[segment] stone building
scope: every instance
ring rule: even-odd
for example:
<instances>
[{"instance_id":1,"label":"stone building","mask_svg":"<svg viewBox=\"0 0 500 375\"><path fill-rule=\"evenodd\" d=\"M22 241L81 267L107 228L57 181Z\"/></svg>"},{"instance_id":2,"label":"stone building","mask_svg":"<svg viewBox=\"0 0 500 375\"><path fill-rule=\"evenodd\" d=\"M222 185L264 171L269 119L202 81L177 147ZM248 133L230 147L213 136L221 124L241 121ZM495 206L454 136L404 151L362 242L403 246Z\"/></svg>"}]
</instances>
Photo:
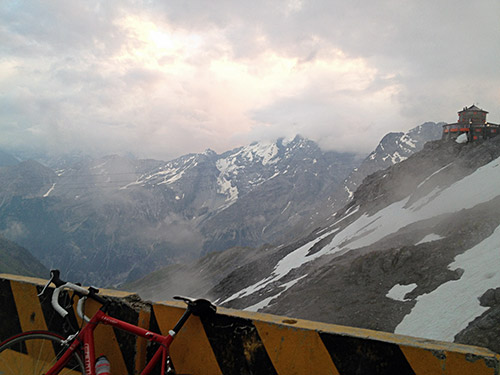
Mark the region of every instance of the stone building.
<instances>
[{"instance_id":1,"label":"stone building","mask_svg":"<svg viewBox=\"0 0 500 375\"><path fill-rule=\"evenodd\" d=\"M470 107L464 107L463 110L458 112L458 122L450 124L443 125L443 132L442 139L455 139L460 135L465 133L469 142L487 139L496 136L500 131L500 125L487 122L486 117L488 112L472 104Z\"/></svg>"}]
</instances>

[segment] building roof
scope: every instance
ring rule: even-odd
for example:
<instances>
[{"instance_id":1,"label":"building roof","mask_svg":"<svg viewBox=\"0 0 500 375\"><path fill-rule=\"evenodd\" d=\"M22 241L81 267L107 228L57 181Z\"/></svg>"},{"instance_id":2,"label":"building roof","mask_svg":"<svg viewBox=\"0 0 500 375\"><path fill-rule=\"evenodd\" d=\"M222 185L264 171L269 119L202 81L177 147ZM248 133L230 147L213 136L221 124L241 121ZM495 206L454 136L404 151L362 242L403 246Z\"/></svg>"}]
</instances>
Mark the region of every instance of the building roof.
<instances>
[{"instance_id":1,"label":"building roof","mask_svg":"<svg viewBox=\"0 0 500 375\"><path fill-rule=\"evenodd\" d=\"M457 112L460 113L468 111L478 111L486 113L488 113L489 112L485 111L482 109L473 104L469 107L464 107L464 110Z\"/></svg>"}]
</instances>

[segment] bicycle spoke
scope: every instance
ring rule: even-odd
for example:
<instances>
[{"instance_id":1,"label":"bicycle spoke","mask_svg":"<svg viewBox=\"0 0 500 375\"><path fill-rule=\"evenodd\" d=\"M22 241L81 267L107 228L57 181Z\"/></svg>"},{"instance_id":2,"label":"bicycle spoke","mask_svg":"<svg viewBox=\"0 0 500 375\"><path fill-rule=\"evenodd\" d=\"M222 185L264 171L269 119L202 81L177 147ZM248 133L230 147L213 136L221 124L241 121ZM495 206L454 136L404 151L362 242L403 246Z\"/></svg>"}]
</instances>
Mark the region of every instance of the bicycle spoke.
<instances>
[{"instance_id":1,"label":"bicycle spoke","mask_svg":"<svg viewBox=\"0 0 500 375\"><path fill-rule=\"evenodd\" d=\"M2 375L42 375L54 365L65 350L64 346L61 345L62 339L55 335L49 332L29 332L8 340L0 349L0 363L2 363L1 372ZM60 374L74 375L79 374L84 374L84 368L83 363L76 354L73 354L66 365L60 372Z\"/></svg>"}]
</instances>

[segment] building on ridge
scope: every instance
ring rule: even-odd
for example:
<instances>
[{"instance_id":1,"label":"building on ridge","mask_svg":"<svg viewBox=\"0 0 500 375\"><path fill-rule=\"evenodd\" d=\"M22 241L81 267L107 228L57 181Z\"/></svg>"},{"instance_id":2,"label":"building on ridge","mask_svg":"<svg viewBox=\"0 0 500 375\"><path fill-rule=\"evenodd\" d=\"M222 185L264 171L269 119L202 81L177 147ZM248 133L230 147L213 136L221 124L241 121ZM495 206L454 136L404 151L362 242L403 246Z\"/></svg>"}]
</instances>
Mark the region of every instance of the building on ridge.
<instances>
[{"instance_id":1,"label":"building on ridge","mask_svg":"<svg viewBox=\"0 0 500 375\"><path fill-rule=\"evenodd\" d=\"M447 124L443 125L443 129L442 140L455 139L460 135L465 133L469 142L487 139L495 136L500 133L500 125L487 122L486 117L488 112L472 104L470 107L464 107L463 110L458 112L458 123Z\"/></svg>"}]
</instances>

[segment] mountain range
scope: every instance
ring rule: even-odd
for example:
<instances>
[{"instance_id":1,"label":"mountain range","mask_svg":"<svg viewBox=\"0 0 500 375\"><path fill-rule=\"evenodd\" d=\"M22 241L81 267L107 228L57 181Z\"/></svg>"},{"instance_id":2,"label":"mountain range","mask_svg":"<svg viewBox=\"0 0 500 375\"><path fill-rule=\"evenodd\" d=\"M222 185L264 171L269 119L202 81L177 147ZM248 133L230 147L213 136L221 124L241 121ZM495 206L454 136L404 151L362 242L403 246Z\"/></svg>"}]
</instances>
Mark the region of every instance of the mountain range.
<instances>
[{"instance_id":1,"label":"mountain range","mask_svg":"<svg viewBox=\"0 0 500 375\"><path fill-rule=\"evenodd\" d=\"M47 267L63 269L73 280L100 285L116 285L139 278L166 265L194 260L203 255L236 247L257 247L304 236L350 198L345 192L354 188L361 179L372 170L403 159L422 148L425 142L441 135L441 124L427 123L407 133L394 133L385 137L377 150L364 160L359 155L321 150L316 143L298 136L293 139L255 143L218 154L210 150L197 154L187 154L169 162L112 155L100 158L77 157L20 161L4 153L1 159L6 161L0 166L0 234L26 248Z\"/></svg>"},{"instance_id":2,"label":"mountain range","mask_svg":"<svg viewBox=\"0 0 500 375\"><path fill-rule=\"evenodd\" d=\"M500 275L498 269L500 230L500 173L500 138L465 144L440 140L441 124L426 123L406 133L389 133L364 160L355 155L322 151L314 142L299 137L268 143L256 143L218 154L210 150L200 154L189 154L169 162L115 156L61 160L44 165L34 160L21 161L6 154L0 155L0 231L8 240L1 239L2 259L0 266L38 275L49 267L61 268L74 280L104 284L128 282L122 287L139 293L144 298L160 300L178 294L209 297L224 306L483 346L500 352ZM32 259L28 251L9 241L14 240L29 249L44 265Z\"/></svg>"},{"instance_id":3,"label":"mountain range","mask_svg":"<svg viewBox=\"0 0 500 375\"><path fill-rule=\"evenodd\" d=\"M389 167L368 175L352 194L346 205L306 236L253 250L245 248L234 248L221 253L215 253L187 264L171 266L127 286L147 298L168 298L173 288L184 288L187 293L209 296L223 306L398 333L407 335L484 346L500 353L500 273L498 269L500 254L500 136L484 142L460 144L453 141L433 141L426 143L422 150Z\"/></svg>"}]
</instances>

